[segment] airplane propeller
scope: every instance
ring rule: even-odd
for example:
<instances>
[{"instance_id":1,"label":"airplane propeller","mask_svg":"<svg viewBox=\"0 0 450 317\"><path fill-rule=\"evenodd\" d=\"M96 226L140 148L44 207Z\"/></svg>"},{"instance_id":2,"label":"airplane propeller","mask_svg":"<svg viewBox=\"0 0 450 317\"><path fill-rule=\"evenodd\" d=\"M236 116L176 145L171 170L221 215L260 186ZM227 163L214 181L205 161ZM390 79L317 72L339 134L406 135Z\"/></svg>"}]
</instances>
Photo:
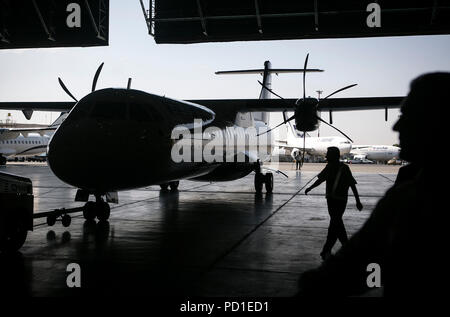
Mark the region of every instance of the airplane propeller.
<instances>
[{"instance_id":1,"label":"airplane propeller","mask_svg":"<svg viewBox=\"0 0 450 317\"><path fill-rule=\"evenodd\" d=\"M63 90L65 91L67 95L69 95L75 102L79 102L78 101L70 92L63 82L60 77L58 77L58 81Z\"/></svg>"},{"instance_id":2,"label":"airplane propeller","mask_svg":"<svg viewBox=\"0 0 450 317\"><path fill-rule=\"evenodd\" d=\"M98 79L99 76L101 71L104 64L103 62L102 62L99 67L98 67L93 79L92 88L92 92L96 91L95 90ZM60 85L67 95L71 97L75 102L79 102L78 101L69 90L64 83L60 77L58 77L58 81Z\"/></svg>"},{"instance_id":3,"label":"airplane propeller","mask_svg":"<svg viewBox=\"0 0 450 317\"><path fill-rule=\"evenodd\" d=\"M340 92L353 87L357 85L357 84L348 85L335 91L324 98L318 100L314 98L306 98L306 72L303 72L303 98L296 101L294 106L295 112L290 118L286 118L285 110L283 113L283 122L272 128L258 135L258 136L269 132L279 127L284 124L286 124L293 120L296 120L296 129L303 132L303 151L301 164L303 165L305 152L306 132L312 131L317 129L319 122L323 122L329 126L336 130L352 142L354 141L343 132L318 116L318 107L321 101L325 100L334 95ZM262 82L258 81L259 84L271 93L282 100L287 100L276 93L271 89L265 86ZM307 69L307 67L309 56L309 52L305 58L304 69Z\"/></svg>"},{"instance_id":4,"label":"airplane propeller","mask_svg":"<svg viewBox=\"0 0 450 317\"><path fill-rule=\"evenodd\" d=\"M102 62L98 68L94 76L93 82L92 85L92 92L94 92L96 87L97 81L101 71L104 64L104 62Z\"/></svg>"}]
</instances>

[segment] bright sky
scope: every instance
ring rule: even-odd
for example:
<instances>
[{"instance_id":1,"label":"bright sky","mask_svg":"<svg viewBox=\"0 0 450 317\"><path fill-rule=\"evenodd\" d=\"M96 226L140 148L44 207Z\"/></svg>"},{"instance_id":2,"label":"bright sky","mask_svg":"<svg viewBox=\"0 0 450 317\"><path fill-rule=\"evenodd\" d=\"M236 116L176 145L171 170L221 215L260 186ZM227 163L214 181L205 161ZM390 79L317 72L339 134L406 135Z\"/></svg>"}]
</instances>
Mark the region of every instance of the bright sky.
<instances>
[{"instance_id":1,"label":"bright sky","mask_svg":"<svg viewBox=\"0 0 450 317\"><path fill-rule=\"evenodd\" d=\"M450 36L432 36L350 39L299 40L190 44L156 44L148 33L142 12L138 1L128 1L110 0L110 45L106 47L0 50L0 101L61 101L70 100L59 86L56 77L61 76L71 92L79 99L90 91L93 76L98 65L104 60L105 64L96 88L117 87L126 87L128 77L133 77L132 88L180 99L204 99L257 98L260 90L258 75L216 76L213 72L221 70L263 67L264 60L271 60L273 68L302 67L306 54L310 52L309 67L325 69L323 73L307 74L307 95L317 97L316 90L324 90L323 97L339 88L354 83L359 85L341 93L335 97L400 96L407 94L410 80L423 73L433 71L450 71ZM397 134L391 130L399 114L398 110L389 110L389 122L384 122L384 110L333 113L334 124L352 137L356 144L393 144L398 142ZM301 74L283 74L273 78L272 89L286 98L300 97L301 93ZM31 122L50 123L58 114L41 112L34 114ZM323 124L320 129L321 136L340 135ZM27 122L21 112L13 112L13 119L19 122ZM281 121L281 115L272 116L271 125ZM0 120L5 120L8 111L0 111ZM328 121L328 112L321 115Z\"/></svg>"}]
</instances>

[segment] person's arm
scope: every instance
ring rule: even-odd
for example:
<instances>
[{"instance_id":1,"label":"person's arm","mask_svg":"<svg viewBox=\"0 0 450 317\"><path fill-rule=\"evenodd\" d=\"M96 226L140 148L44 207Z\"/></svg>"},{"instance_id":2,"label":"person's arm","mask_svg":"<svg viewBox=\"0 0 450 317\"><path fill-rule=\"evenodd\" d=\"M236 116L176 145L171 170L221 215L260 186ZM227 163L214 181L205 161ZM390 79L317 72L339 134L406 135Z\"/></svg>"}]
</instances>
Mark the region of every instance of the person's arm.
<instances>
[{"instance_id":1,"label":"person's arm","mask_svg":"<svg viewBox=\"0 0 450 317\"><path fill-rule=\"evenodd\" d=\"M307 195L309 191L310 191L314 188L318 186L326 180L323 179L317 179L312 185L305 190L305 195Z\"/></svg>"},{"instance_id":2,"label":"person's arm","mask_svg":"<svg viewBox=\"0 0 450 317\"><path fill-rule=\"evenodd\" d=\"M356 205L358 210L361 211L363 208L363 206L360 200L359 194L357 188L356 189L356 184L352 184L351 187L352 190L356 201Z\"/></svg>"}]
</instances>

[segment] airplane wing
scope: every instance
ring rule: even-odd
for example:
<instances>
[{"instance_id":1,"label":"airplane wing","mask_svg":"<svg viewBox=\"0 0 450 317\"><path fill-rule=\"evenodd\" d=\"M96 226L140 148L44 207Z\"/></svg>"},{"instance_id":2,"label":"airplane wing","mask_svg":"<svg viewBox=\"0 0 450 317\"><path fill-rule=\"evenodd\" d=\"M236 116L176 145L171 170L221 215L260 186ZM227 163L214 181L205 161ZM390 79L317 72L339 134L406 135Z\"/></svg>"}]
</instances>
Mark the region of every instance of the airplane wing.
<instances>
[{"instance_id":1,"label":"airplane wing","mask_svg":"<svg viewBox=\"0 0 450 317\"><path fill-rule=\"evenodd\" d=\"M24 111L31 110L42 111L46 111L65 112L70 110L75 104L75 102L67 102L0 102L0 110L20 110Z\"/></svg>"},{"instance_id":2,"label":"airplane wing","mask_svg":"<svg viewBox=\"0 0 450 317\"><path fill-rule=\"evenodd\" d=\"M26 119L30 120L34 111L44 111L65 112L70 111L75 104L75 102L0 102L0 110L21 110L26 118Z\"/></svg>"},{"instance_id":3,"label":"airplane wing","mask_svg":"<svg viewBox=\"0 0 450 317\"><path fill-rule=\"evenodd\" d=\"M223 99L212 99L208 100L187 100L190 102L199 104L205 106L218 113L230 111L239 112L250 111L248 112L256 111L279 112L285 110L292 110L297 99ZM399 108L404 97L400 96L396 96L394 97L365 97L343 98L331 98L320 101L318 109L320 111L342 111L388 109Z\"/></svg>"},{"instance_id":4,"label":"airplane wing","mask_svg":"<svg viewBox=\"0 0 450 317\"><path fill-rule=\"evenodd\" d=\"M270 112L293 111L297 99L203 99L201 100L185 100L197 104L207 107L216 113L216 122L219 117L221 121L234 121L237 112L256 112L263 111ZM399 96L393 97L366 97L344 98L329 98L325 100L321 100L318 107L318 111L341 111L364 110L400 108L400 104L405 97ZM22 110L27 119L31 118L32 111L52 111L65 112L70 110L75 104L75 102L68 101L64 102L0 102L0 110Z\"/></svg>"},{"instance_id":5,"label":"airplane wing","mask_svg":"<svg viewBox=\"0 0 450 317\"><path fill-rule=\"evenodd\" d=\"M186 100L186 101L202 105L207 107L214 111L229 111L234 110L239 112L248 111L259 111L278 112L287 109L293 109L296 99L204 99L198 100ZM365 97L343 98L330 98L326 100L321 100L318 109L320 111L340 111L363 110L394 108L400 108L400 104L404 97L400 96L394 97ZM70 110L75 104L75 102L68 101L64 102L0 102L0 110L25 110L48 111L62 112Z\"/></svg>"},{"instance_id":6,"label":"airplane wing","mask_svg":"<svg viewBox=\"0 0 450 317\"><path fill-rule=\"evenodd\" d=\"M20 134L24 135L26 137L31 133L37 133L41 135L42 136L50 132L54 132L55 131L57 127L48 127L44 128L35 128L13 129L0 129L0 140L8 140L17 138Z\"/></svg>"}]
</instances>

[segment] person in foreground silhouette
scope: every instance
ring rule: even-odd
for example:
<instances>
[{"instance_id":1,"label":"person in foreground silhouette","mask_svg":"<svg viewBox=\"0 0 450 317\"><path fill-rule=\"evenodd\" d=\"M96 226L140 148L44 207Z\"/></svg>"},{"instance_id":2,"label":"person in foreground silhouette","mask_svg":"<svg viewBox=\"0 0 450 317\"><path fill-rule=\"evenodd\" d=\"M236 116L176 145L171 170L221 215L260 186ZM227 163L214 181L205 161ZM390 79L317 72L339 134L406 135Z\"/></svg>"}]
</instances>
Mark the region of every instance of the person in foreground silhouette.
<instances>
[{"instance_id":1,"label":"person in foreground silhouette","mask_svg":"<svg viewBox=\"0 0 450 317\"><path fill-rule=\"evenodd\" d=\"M320 255L324 261L330 256L332 249L338 239L343 246L348 242L348 238L342 218L346 208L348 196L348 188L351 187L355 197L357 209L361 211L363 207L360 201L358 192L356 186L356 181L353 177L349 167L345 164L339 161L340 155L340 150L336 147L328 147L326 156L328 164L317 176L317 181L304 191L306 195L314 188L326 181L326 194L328 210L330 217L330 222L326 242Z\"/></svg>"},{"instance_id":2,"label":"person in foreground silhouette","mask_svg":"<svg viewBox=\"0 0 450 317\"><path fill-rule=\"evenodd\" d=\"M401 151L400 157L411 164L400 169L395 183L377 204L370 217L359 231L333 256L316 269L303 273L299 280L299 295L340 296L361 294L370 289L368 264L375 263L379 265L383 294L387 297L438 299L448 295L443 288L449 285L449 268L443 258L448 249L448 181L448 169L446 161L430 160L426 149L444 147L449 143L445 141L447 118L442 114L450 108L448 93L450 86L450 73L430 73L421 76L412 81L409 93L402 103L400 117L393 128L399 135Z\"/></svg>"}]
</instances>

